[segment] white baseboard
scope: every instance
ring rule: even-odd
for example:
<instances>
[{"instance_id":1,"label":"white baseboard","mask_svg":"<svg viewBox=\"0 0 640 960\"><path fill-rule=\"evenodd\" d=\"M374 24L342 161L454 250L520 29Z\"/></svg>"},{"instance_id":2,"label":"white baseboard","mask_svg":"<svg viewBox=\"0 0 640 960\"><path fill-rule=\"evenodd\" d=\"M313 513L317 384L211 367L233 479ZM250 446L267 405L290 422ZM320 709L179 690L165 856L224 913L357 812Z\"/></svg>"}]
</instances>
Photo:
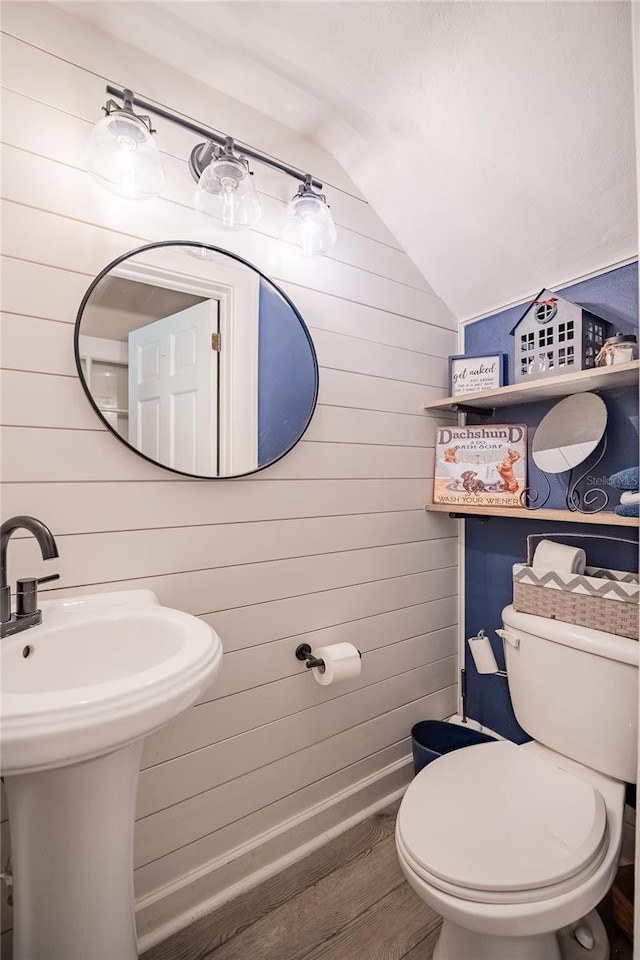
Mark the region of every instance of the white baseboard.
<instances>
[{"instance_id":1,"label":"white baseboard","mask_svg":"<svg viewBox=\"0 0 640 960\"><path fill-rule=\"evenodd\" d=\"M135 902L139 949L141 953L292 864L326 843L331 839L385 807L403 794L413 775L412 759L409 755L251 840L205 866L180 877L173 883Z\"/></svg>"}]
</instances>

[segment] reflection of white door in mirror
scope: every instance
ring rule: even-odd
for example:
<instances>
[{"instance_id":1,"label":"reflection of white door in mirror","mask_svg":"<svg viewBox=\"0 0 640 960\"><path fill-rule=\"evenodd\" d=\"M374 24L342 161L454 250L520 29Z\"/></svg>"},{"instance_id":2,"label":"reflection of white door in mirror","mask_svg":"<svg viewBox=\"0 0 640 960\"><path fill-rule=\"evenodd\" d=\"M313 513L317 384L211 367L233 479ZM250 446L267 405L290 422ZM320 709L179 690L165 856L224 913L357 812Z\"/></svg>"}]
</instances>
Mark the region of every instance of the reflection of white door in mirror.
<instances>
[{"instance_id":1,"label":"reflection of white door in mirror","mask_svg":"<svg viewBox=\"0 0 640 960\"><path fill-rule=\"evenodd\" d=\"M148 285L208 298L174 316L209 305L216 313L216 326L212 331L206 319L198 343L198 357L202 346L212 364L215 360L216 389L212 393L214 409L211 414L210 427L215 432L214 447L215 455L211 454L210 432L200 427L189 429L188 418L189 402L185 394L177 394L171 405L156 408L156 413L173 411L170 420L178 416L180 423L168 426L161 417L165 439L162 443L163 456L157 456L152 452L160 442L160 434L155 438L151 405L145 413L147 420L143 438L138 424L130 423L129 442L147 456L178 471L203 476L232 476L248 473L258 468L258 396L259 279L257 275L234 263L217 263L213 278L209 261L189 263L189 274L185 273L184 254L164 249L154 258L149 255L143 260L121 266L112 271L112 276ZM217 331L220 336L220 353L211 353L211 333ZM207 439L202 455L197 445L205 435ZM169 396L168 382L161 387ZM192 460L201 467L189 466ZM139 328L155 327L154 323ZM204 413L199 418L204 425ZM198 402L200 411L205 408Z\"/></svg>"},{"instance_id":2,"label":"reflection of white door in mirror","mask_svg":"<svg viewBox=\"0 0 640 960\"><path fill-rule=\"evenodd\" d=\"M218 357L214 339L218 332L218 301L207 300L129 332L129 398L130 442L147 457L182 472L214 476L218 474Z\"/></svg>"}]
</instances>

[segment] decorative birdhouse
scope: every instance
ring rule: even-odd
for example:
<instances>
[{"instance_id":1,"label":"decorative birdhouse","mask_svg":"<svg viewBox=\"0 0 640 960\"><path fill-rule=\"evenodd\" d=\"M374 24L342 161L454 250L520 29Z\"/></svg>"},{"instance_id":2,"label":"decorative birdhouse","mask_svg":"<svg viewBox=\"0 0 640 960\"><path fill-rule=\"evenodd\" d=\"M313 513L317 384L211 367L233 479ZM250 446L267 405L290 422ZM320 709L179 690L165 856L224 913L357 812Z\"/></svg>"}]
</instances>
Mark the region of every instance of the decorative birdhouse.
<instances>
[{"instance_id":1,"label":"decorative birdhouse","mask_svg":"<svg viewBox=\"0 0 640 960\"><path fill-rule=\"evenodd\" d=\"M607 336L608 322L578 305L563 299L545 288L531 304L511 332L514 338L515 382L556 376L595 367L595 360Z\"/></svg>"}]
</instances>

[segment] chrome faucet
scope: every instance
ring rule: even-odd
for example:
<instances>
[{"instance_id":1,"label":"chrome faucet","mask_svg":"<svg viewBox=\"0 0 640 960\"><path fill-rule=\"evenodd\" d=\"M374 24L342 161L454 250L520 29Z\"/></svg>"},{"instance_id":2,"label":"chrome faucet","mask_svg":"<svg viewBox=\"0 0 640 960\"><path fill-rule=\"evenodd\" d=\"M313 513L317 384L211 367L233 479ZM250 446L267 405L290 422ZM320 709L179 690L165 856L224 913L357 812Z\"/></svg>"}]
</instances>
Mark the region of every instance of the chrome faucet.
<instances>
[{"instance_id":1,"label":"chrome faucet","mask_svg":"<svg viewBox=\"0 0 640 960\"><path fill-rule=\"evenodd\" d=\"M37 607L37 584L59 579L59 573L41 578L25 578L17 580L16 601L16 611L12 615L11 604L11 595L7 574L7 551L9 540L14 532L20 529L25 529L34 536L40 547L43 560L59 557L56 542L50 530L38 519L27 516L16 516L4 522L0 527L0 637L5 637L42 623L42 613Z\"/></svg>"}]
</instances>

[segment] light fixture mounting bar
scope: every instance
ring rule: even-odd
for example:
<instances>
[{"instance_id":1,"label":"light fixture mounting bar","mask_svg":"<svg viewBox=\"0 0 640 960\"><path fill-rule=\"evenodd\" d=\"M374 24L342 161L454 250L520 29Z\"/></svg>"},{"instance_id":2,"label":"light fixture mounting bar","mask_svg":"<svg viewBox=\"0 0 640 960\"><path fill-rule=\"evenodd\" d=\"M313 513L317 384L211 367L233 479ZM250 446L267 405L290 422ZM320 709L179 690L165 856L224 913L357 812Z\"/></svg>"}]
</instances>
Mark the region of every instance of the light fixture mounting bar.
<instances>
[{"instance_id":1,"label":"light fixture mounting bar","mask_svg":"<svg viewBox=\"0 0 640 960\"><path fill-rule=\"evenodd\" d=\"M145 100L133 95L132 102L134 106L152 113L223 147L227 144L227 137L221 135L208 128ZM263 164L280 171L303 183L307 180L308 174L304 173L243 145L238 145L236 141L236 146L240 153ZM109 84L105 87L108 94L123 100L125 99L125 91ZM314 188L323 189L323 183L311 178L311 184Z\"/></svg>"}]
</instances>

